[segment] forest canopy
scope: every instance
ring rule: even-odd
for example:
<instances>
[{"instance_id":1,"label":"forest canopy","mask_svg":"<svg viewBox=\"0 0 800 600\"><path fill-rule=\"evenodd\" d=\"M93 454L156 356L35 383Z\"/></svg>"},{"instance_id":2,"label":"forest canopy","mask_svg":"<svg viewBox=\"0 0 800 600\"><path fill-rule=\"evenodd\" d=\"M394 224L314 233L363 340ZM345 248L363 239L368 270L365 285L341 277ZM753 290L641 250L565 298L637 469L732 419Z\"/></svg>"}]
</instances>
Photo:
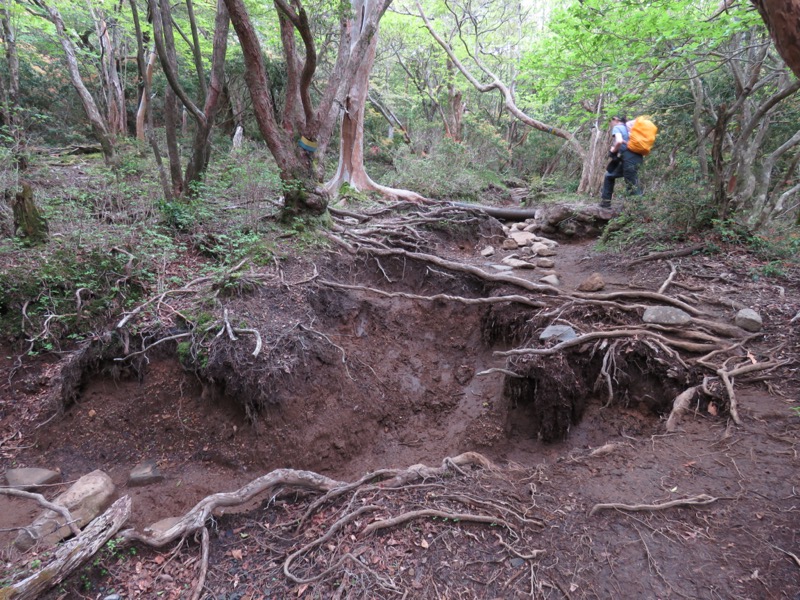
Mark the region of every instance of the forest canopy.
<instances>
[{"instance_id":1,"label":"forest canopy","mask_svg":"<svg viewBox=\"0 0 800 600\"><path fill-rule=\"evenodd\" d=\"M45 0L4 0L1 10L3 53L0 77L3 184L10 192L32 157L43 148L98 147L110 169L117 170L134 155L148 161L159 201L168 206L198 196L215 161L226 161L232 147L266 148L287 214L321 214L343 189L403 198L476 199L487 186L524 186L596 197L604 174L610 115L649 115L660 129L655 151L648 158L643 176L646 194L663 207L662 217L689 231L729 220L751 232L798 221L800 121L796 93L800 86L770 37L771 31L784 55L792 59L773 17L772 3L714 2L697 0L514 2L373 0L338 3L277 0L271 5L240 0L173 4L158 0L121 2Z\"/></svg>"}]
</instances>

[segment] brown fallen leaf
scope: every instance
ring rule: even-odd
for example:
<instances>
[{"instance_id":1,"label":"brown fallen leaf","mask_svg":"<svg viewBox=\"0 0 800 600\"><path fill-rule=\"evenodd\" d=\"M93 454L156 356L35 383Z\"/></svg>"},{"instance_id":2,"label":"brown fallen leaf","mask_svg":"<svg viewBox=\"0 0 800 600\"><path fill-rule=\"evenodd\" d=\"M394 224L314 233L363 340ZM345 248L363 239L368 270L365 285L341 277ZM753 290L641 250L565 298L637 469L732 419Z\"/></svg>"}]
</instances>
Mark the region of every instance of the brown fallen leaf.
<instances>
[{"instance_id":1,"label":"brown fallen leaf","mask_svg":"<svg viewBox=\"0 0 800 600\"><path fill-rule=\"evenodd\" d=\"M235 550L231 550L231 555L234 559L239 560L241 561L243 557L243 551L240 549L233 549Z\"/></svg>"}]
</instances>

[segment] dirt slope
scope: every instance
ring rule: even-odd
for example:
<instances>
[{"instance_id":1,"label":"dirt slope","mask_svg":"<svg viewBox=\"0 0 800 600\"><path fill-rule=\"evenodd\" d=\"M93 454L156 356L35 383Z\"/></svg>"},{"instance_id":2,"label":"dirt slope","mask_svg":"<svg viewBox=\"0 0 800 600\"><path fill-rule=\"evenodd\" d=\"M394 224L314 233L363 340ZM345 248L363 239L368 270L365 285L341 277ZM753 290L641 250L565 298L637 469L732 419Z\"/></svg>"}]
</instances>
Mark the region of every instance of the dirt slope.
<instances>
[{"instance_id":1,"label":"dirt slope","mask_svg":"<svg viewBox=\"0 0 800 600\"><path fill-rule=\"evenodd\" d=\"M301 494L255 500L213 521L210 565L203 598L519 598L794 598L800 586L797 477L800 418L789 410L798 399L797 363L798 323L788 323L800 309L798 279L753 282L744 255L693 256L676 259L675 294L728 299L762 313L765 329L753 347L759 359L780 351L791 363L753 383L735 382L743 426L732 425L723 405L700 403L673 434L664 431L663 399L673 399L672 379L651 374L648 386L632 385L609 405L602 386L588 390L563 439L547 444L537 437L543 415L534 403L514 401L503 373L480 374L509 364L498 352L532 341L545 321L571 322L582 334L598 315L596 306L573 307L545 320L542 310L512 304L501 307L381 295L369 289L422 296L445 294L474 299L509 292L506 287L404 258L352 257L332 251L328 256L285 260L281 276L262 288L225 299L232 320L261 331L263 355L253 358L253 340L246 334L212 348L199 378L177 360L174 347L153 351L139 378L97 373L84 382L77 401L49 423L30 406L46 395L59 374L56 360L25 361L10 380L3 376L3 407L4 465L60 468L66 482L94 469L104 469L133 501L132 526L139 528L165 517L181 515L209 493L234 489L275 468L307 469L349 482L377 469L440 464L446 457L477 450L498 468L451 468L446 475L390 489L370 483L318 507L300 530L294 528L314 497ZM49 597L101 597L114 591L126 598L184 598L197 578L197 547L192 542L175 555L138 546L136 554L116 551L82 572ZM595 253L592 240L562 241L554 262L563 289L572 291L593 272L601 273L608 291L657 290L671 271L665 260L625 268L622 257ZM427 250L447 259L482 267L485 239L473 231L433 235ZM433 507L463 518L421 517L366 536L361 529L377 519ZM25 502L0 497L0 529L19 527L38 511ZM138 462L155 459L166 479L144 487L127 487L127 475ZM654 505L707 496L706 505L639 510L591 509L598 503ZM570 377L596 379L597 362L593 359L568 365ZM350 518L335 531L330 527L357 506L374 506L360 518ZM730 321L735 310L708 303L715 318ZM471 522L467 515L483 514L495 523ZM535 283L543 273L533 270L520 275ZM8 374L14 361L4 358L0 367ZM325 286L323 280L362 289Z\"/></svg>"}]
</instances>

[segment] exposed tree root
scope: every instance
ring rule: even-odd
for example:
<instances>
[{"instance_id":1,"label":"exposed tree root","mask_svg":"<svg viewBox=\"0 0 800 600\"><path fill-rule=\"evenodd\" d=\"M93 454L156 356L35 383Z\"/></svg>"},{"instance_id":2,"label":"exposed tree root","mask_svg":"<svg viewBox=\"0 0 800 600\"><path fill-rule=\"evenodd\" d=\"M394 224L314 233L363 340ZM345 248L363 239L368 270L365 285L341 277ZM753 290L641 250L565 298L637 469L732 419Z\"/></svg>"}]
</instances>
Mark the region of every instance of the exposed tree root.
<instances>
[{"instance_id":1,"label":"exposed tree root","mask_svg":"<svg viewBox=\"0 0 800 600\"><path fill-rule=\"evenodd\" d=\"M676 397L673 403L673 407L666 423L666 428L667 432L674 432L677 427L678 422L680 418L688 409L693 398L698 389L702 389L702 386L693 386L683 392Z\"/></svg>"},{"instance_id":2,"label":"exposed tree root","mask_svg":"<svg viewBox=\"0 0 800 600\"><path fill-rule=\"evenodd\" d=\"M279 488L291 487L321 492L330 490L342 485L344 483L312 472L287 469L278 469L252 481L235 492L217 493L206 497L197 504L176 523L164 531L155 532L151 535L143 534L130 529L122 532L121 537L129 541L138 541L154 547L160 547L204 528L206 522L217 508L224 507L238 506L265 492L274 493Z\"/></svg>"},{"instance_id":3,"label":"exposed tree root","mask_svg":"<svg viewBox=\"0 0 800 600\"><path fill-rule=\"evenodd\" d=\"M706 494L700 494L700 495L688 498L675 500L658 504L636 504L632 505L617 503L603 503L594 505L590 511L588 516L592 516L601 510L607 510L612 509L629 511L633 512L640 511L651 511L662 510L678 506L700 506L710 504L720 499Z\"/></svg>"}]
</instances>

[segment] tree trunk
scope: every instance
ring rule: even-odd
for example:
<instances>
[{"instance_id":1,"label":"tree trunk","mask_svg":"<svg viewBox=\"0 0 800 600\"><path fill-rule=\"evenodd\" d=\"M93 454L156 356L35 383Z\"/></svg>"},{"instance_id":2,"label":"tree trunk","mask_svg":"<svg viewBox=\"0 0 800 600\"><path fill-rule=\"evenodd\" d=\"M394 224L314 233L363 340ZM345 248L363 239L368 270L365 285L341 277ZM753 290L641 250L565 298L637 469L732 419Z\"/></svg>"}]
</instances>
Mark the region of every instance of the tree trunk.
<instances>
[{"instance_id":1,"label":"tree trunk","mask_svg":"<svg viewBox=\"0 0 800 600\"><path fill-rule=\"evenodd\" d=\"M800 0L752 0L765 23L773 39L778 52L795 75L800 79Z\"/></svg>"},{"instance_id":2,"label":"tree trunk","mask_svg":"<svg viewBox=\"0 0 800 600\"><path fill-rule=\"evenodd\" d=\"M139 19L136 0L129 0L132 15L134 23L137 46L137 65L142 87L142 99L137 117L137 135L141 126L142 139L146 137L149 142L153 152L159 174L164 200L168 202L172 199L172 193L154 132L152 112L149 101L151 93L152 74L156 56L155 51L151 52L147 65L145 65L144 54L144 41ZM141 125L139 121L141 116Z\"/></svg>"},{"instance_id":3,"label":"tree trunk","mask_svg":"<svg viewBox=\"0 0 800 600\"><path fill-rule=\"evenodd\" d=\"M154 49L149 54L148 58L143 70L140 96L136 117L136 136L139 141L144 142L146 138L145 126L150 105L150 92L152 85L152 79L154 67L157 61L157 55Z\"/></svg>"},{"instance_id":4,"label":"tree trunk","mask_svg":"<svg viewBox=\"0 0 800 600\"><path fill-rule=\"evenodd\" d=\"M26 183L22 183L22 191L17 193L12 203L12 207L14 218L14 228L17 236L22 238L27 244L32 245L46 241L48 236L48 226L46 221L36 206L33 199L33 192L31 186Z\"/></svg>"},{"instance_id":5,"label":"tree trunk","mask_svg":"<svg viewBox=\"0 0 800 600\"><path fill-rule=\"evenodd\" d=\"M355 78L346 98L341 120L340 149L337 171L331 180L325 184L325 188L333 195L337 194L341 186L346 183L358 191L377 191L383 194L415 201L423 200L421 196L412 192L390 188L377 184L367 174L364 163L364 116L369 87L369 77L374 61L378 38L377 31L371 41L367 55L358 67ZM353 14L360 15L367 11L363 6L369 4L370 0L354 0L353 5ZM364 24L356 21L353 25L354 29L360 30Z\"/></svg>"},{"instance_id":6,"label":"tree trunk","mask_svg":"<svg viewBox=\"0 0 800 600\"><path fill-rule=\"evenodd\" d=\"M106 107L107 111L106 120L110 133L114 136L127 133L126 118L126 109L123 89L117 68L118 56L116 26L112 24L100 13L95 13L90 3L90 8L95 24L96 33L101 47L100 65L101 79L105 92Z\"/></svg>"},{"instance_id":7,"label":"tree trunk","mask_svg":"<svg viewBox=\"0 0 800 600\"><path fill-rule=\"evenodd\" d=\"M230 20L224 0L217 0L217 9L213 44L211 77L209 86L202 85L205 92L205 105L203 111L204 119L196 119L196 130L193 145L192 155L188 163L184 179L184 188L191 192L194 183L200 180L208 167L211 147L210 136L214 123L224 80L224 64L227 47L227 42Z\"/></svg>"},{"instance_id":8,"label":"tree trunk","mask_svg":"<svg viewBox=\"0 0 800 600\"><path fill-rule=\"evenodd\" d=\"M3 105L2 109L5 123L14 142L14 153L17 167L24 171L27 167L27 155L25 151L25 140L20 117L19 94L20 87L19 80L19 61L16 40L16 33L12 25L8 7L3 5L0 9L0 20L5 48L8 72L8 78L4 90Z\"/></svg>"},{"instance_id":9,"label":"tree trunk","mask_svg":"<svg viewBox=\"0 0 800 600\"><path fill-rule=\"evenodd\" d=\"M79 96L86 114L91 124L94 133L100 144L107 164L112 165L116 163L114 140L104 119L99 112L96 102L84 84L79 69L75 49L66 31L63 20L56 8L45 5L42 1L38 0L40 5L44 7L48 13L51 21L56 27L57 35L64 51L71 82Z\"/></svg>"},{"instance_id":10,"label":"tree trunk","mask_svg":"<svg viewBox=\"0 0 800 600\"><path fill-rule=\"evenodd\" d=\"M150 13L152 17L154 42L158 53L161 65L169 83L165 91L164 110L166 139L173 198L180 198L184 192L180 152L178 142L178 129L179 123L177 98L179 85L177 83L177 56L175 48L170 6L167 0L149 0Z\"/></svg>"}]
</instances>

